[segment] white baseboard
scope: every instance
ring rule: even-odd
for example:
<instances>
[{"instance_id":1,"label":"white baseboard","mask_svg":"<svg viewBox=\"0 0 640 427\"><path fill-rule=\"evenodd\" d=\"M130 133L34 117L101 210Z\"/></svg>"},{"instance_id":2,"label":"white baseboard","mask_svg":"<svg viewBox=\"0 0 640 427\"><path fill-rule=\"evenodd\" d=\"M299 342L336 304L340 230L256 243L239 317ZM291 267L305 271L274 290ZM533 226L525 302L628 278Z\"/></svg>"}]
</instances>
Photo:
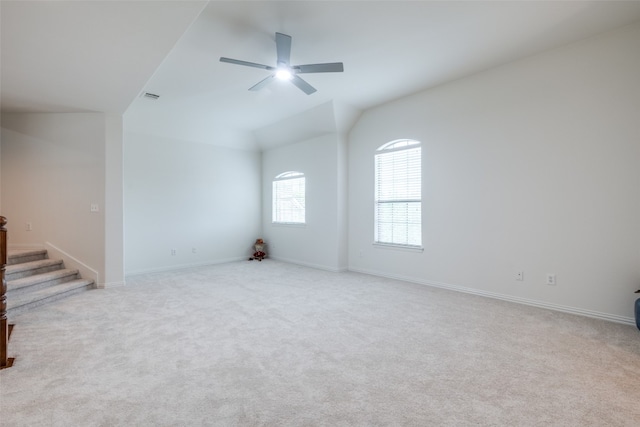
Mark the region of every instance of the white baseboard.
<instances>
[{"instance_id":1,"label":"white baseboard","mask_svg":"<svg viewBox=\"0 0 640 427\"><path fill-rule=\"evenodd\" d=\"M423 285L466 293L490 298L532 306L561 312L589 317L627 325L635 325L635 320L634 318L605 313L574 307L556 304L492 292L439 282L430 281L417 279L400 275L388 274L376 271L350 267L349 271L398 280Z\"/></svg>"},{"instance_id":2,"label":"white baseboard","mask_svg":"<svg viewBox=\"0 0 640 427\"><path fill-rule=\"evenodd\" d=\"M45 242L44 248L47 249L50 258L57 259L62 259L66 268L77 269L81 277L85 279L89 279L93 280L95 285L99 288L103 287L99 280L99 273L95 270L61 249L57 247L49 242Z\"/></svg>"},{"instance_id":3,"label":"white baseboard","mask_svg":"<svg viewBox=\"0 0 640 427\"><path fill-rule=\"evenodd\" d=\"M166 272L176 271L199 267L227 263L231 262L235 262L248 259L247 255L242 257L236 257L204 262L198 263L184 264L172 266L158 268L144 269L136 270L128 272L125 271L125 278L138 275L147 274Z\"/></svg>"}]
</instances>

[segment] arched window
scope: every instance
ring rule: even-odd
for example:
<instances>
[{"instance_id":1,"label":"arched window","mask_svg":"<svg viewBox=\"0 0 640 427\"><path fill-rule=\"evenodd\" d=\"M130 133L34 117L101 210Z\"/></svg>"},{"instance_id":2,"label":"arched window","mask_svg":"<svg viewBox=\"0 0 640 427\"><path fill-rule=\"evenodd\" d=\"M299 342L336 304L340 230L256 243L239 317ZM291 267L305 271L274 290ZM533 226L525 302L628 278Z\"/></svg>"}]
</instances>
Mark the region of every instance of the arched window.
<instances>
[{"instance_id":1,"label":"arched window","mask_svg":"<svg viewBox=\"0 0 640 427\"><path fill-rule=\"evenodd\" d=\"M305 224L305 177L303 172L289 171L276 176L272 184L273 191L272 194L272 223Z\"/></svg>"},{"instance_id":2,"label":"arched window","mask_svg":"<svg viewBox=\"0 0 640 427\"><path fill-rule=\"evenodd\" d=\"M415 140L401 139L384 144L376 150L375 159L375 242L382 244L400 245L410 247L421 247L422 243L421 184L421 143Z\"/></svg>"}]
</instances>

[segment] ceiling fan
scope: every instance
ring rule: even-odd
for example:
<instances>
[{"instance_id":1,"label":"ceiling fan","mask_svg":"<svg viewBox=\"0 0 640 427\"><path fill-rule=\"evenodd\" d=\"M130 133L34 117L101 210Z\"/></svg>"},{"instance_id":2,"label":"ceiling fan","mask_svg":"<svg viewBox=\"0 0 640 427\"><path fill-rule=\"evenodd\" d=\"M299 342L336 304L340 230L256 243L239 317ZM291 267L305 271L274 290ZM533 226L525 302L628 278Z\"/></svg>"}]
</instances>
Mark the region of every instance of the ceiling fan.
<instances>
[{"instance_id":1,"label":"ceiling fan","mask_svg":"<svg viewBox=\"0 0 640 427\"><path fill-rule=\"evenodd\" d=\"M275 79L288 80L308 95L317 92L315 88L298 76L298 74L311 73L338 72L344 72L343 63L339 62L335 63L329 63L298 65L290 65L291 44L292 38L288 35L276 32L277 66L275 67L256 63L221 57L219 61L228 63L258 68L274 72L250 88L249 91L258 91L266 86Z\"/></svg>"}]
</instances>

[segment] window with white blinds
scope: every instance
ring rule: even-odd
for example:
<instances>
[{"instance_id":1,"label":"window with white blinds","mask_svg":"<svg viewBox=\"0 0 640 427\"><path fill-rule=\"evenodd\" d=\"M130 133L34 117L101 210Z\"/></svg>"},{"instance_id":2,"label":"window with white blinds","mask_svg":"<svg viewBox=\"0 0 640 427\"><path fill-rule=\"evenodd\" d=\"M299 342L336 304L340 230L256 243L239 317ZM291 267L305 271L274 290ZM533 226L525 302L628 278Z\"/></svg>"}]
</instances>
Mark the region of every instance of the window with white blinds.
<instances>
[{"instance_id":1,"label":"window with white blinds","mask_svg":"<svg viewBox=\"0 0 640 427\"><path fill-rule=\"evenodd\" d=\"M421 247L422 243L421 184L421 145L419 141L411 140L397 140L385 144L378 148L375 157L375 236L374 241L378 243L414 247Z\"/></svg>"},{"instance_id":2,"label":"window with white blinds","mask_svg":"<svg viewBox=\"0 0 640 427\"><path fill-rule=\"evenodd\" d=\"M272 184L272 223L305 224L305 178L304 174L300 172L291 171L277 175Z\"/></svg>"}]
</instances>

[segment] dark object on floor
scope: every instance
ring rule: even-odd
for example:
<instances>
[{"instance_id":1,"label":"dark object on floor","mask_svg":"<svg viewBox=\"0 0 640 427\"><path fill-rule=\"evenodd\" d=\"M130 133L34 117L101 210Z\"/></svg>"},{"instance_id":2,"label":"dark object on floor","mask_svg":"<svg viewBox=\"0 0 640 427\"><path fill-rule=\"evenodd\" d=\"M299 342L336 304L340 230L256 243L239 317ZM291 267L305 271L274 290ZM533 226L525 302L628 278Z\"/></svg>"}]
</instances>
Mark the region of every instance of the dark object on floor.
<instances>
[{"instance_id":1,"label":"dark object on floor","mask_svg":"<svg viewBox=\"0 0 640 427\"><path fill-rule=\"evenodd\" d=\"M254 245L255 252L254 252L253 256L249 258L249 261L256 259L256 260L261 261L262 261L262 259L266 258L266 253L264 249L265 244L263 239L259 238L260 239L257 239Z\"/></svg>"},{"instance_id":2,"label":"dark object on floor","mask_svg":"<svg viewBox=\"0 0 640 427\"><path fill-rule=\"evenodd\" d=\"M640 330L640 298L638 298L635 302L635 315L636 325L639 330ZM640 293L640 290L638 290L634 293Z\"/></svg>"},{"instance_id":3,"label":"dark object on floor","mask_svg":"<svg viewBox=\"0 0 640 427\"><path fill-rule=\"evenodd\" d=\"M16 359L11 357L7 358L6 366L1 366L0 369L6 369L12 367L15 360ZM11 334L14 327L14 324L8 324L8 341L11 337Z\"/></svg>"},{"instance_id":4,"label":"dark object on floor","mask_svg":"<svg viewBox=\"0 0 640 427\"><path fill-rule=\"evenodd\" d=\"M250 261L255 259L259 261L261 261L266 257L266 253L261 251L256 251L251 258L249 258Z\"/></svg>"}]
</instances>

